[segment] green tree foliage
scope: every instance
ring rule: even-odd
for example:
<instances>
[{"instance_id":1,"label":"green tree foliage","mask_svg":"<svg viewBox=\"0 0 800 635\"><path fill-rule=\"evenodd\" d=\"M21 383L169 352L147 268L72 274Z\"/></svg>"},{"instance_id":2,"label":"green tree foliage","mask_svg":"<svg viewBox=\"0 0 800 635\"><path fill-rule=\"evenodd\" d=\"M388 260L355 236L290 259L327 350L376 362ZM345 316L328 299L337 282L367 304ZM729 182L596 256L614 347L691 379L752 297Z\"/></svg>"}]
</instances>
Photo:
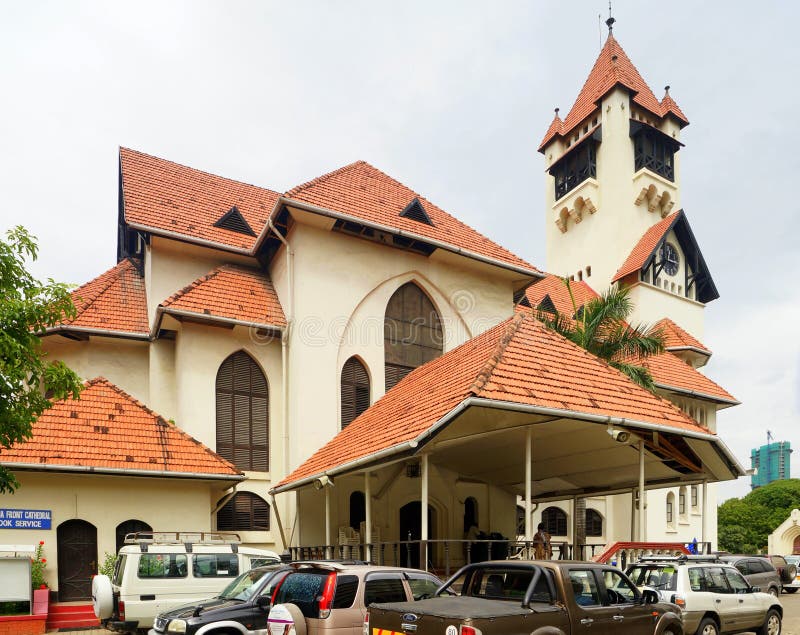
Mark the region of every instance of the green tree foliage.
<instances>
[{"instance_id":1,"label":"green tree foliage","mask_svg":"<svg viewBox=\"0 0 800 635\"><path fill-rule=\"evenodd\" d=\"M763 552L767 549L768 535L787 519L794 508L800 508L800 479L786 479L776 481L752 491L741 499L730 499L721 504L718 509L718 540L720 549L733 553L752 553Z\"/></svg>"},{"instance_id":2,"label":"green tree foliage","mask_svg":"<svg viewBox=\"0 0 800 635\"><path fill-rule=\"evenodd\" d=\"M27 260L36 260L38 250L36 240L21 226L6 232L6 240L0 239L0 449L31 438L32 424L42 412L52 405L52 401L79 395L82 385L77 375L61 362L47 362L40 338L47 328L75 316L76 311L67 286L49 279L46 283L39 282L26 269ZM0 464L0 493L14 492L19 485L12 473Z\"/></svg>"},{"instance_id":3,"label":"green tree foliage","mask_svg":"<svg viewBox=\"0 0 800 635\"><path fill-rule=\"evenodd\" d=\"M537 310L536 317L554 331L603 360L626 375L637 384L651 391L656 390L649 370L633 362L664 351L664 337L662 331L651 329L644 325L630 326L628 319L634 308L627 288L611 288L600 296L592 299L582 307L577 307L569 279L565 277L564 282L567 287L572 303L573 315L567 315Z\"/></svg>"}]
</instances>

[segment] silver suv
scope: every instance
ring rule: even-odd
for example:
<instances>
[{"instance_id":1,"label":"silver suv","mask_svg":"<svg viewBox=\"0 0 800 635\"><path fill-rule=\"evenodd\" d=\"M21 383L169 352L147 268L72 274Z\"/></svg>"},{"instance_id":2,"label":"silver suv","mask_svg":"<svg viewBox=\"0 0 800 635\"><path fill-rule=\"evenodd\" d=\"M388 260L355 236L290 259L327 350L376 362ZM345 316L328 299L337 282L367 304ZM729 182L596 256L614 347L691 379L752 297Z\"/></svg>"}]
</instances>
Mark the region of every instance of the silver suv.
<instances>
[{"instance_id":1,"label":"silver suv","mask_svg":"<svg viewBox=\"0 0 800 635\"><path fill-rule=\"evenodd\" d=\"M754 631L759 635L780 635L783 611L780 601L772 595L761 592L759 587L752 587L735 567L720 561L714 556L685 556L673 557L656 556L642 558L639 562L628 567L627 574L637 586L651 588L658 592L661 600L675 603L681 607L685 634L714 635Z\"/></svg>"}]
</instances>

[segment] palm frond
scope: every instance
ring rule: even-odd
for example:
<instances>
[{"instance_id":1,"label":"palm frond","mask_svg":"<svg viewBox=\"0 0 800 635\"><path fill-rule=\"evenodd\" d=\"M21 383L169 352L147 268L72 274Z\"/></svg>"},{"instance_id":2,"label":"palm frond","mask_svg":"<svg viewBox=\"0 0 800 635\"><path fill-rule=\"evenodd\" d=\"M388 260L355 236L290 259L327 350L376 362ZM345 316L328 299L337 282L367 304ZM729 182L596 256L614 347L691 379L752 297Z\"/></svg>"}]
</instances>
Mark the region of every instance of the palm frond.
<instances>
[{"instance_id":1,"label":"palm frond","mask_svg":"<svg viewBox=\"0 0 800 635\"><path fill-rule=\"evenodd\" d=\"M610 361L609 364L630 378L636 384L652 392L655 391L655 385L651 374L646 368L628 363L616 361Z\"/></svg>"}]
</instances>

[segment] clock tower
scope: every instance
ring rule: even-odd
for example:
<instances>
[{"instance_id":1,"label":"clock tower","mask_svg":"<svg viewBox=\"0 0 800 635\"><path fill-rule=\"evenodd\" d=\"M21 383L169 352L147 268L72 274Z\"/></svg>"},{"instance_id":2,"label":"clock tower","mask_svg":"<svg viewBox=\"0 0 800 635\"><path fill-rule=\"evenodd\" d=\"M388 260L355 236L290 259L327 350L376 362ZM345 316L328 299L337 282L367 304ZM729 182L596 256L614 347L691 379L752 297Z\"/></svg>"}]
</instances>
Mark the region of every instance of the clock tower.
<instances>
[{"instance_id":1,"label":"clock tower","mask_svg":"<svg viewBox=\"0 0 800 635\"><path fill-rule=\"evenodd\" d=\"M545 214L547 270L555 274L582 280L600 292L612 284L629 285L635 308L634 320L652 323L668 316L696 337L703 336L703 306L718 295L681 205L680 178L681 130L690 123L666 87L660 101L653 93L612 33L613 19L608 20L609 35L574 104L562 120L558 109L539 147L546 163Z\"/></svg>"}]
</instances>

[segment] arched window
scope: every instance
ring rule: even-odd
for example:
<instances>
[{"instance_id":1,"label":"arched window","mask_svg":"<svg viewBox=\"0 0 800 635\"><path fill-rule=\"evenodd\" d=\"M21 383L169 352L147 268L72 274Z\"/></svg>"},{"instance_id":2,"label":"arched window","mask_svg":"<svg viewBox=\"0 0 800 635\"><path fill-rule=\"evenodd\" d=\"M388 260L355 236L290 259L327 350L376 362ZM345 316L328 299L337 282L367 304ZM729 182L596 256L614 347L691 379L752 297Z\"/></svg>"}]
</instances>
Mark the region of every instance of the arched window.
<instances>
[{"instance_id":1,"label":"arched window","mask_svg":"<svg viewBox=\"0 0 800 635\"><path fill-rule=\"evenodd\" d=\"M464 502L464 530L465 534L472 526L479 527L477 500L473 497L467 497Z\"/></svg>"},{"instance_id":2,"label":"arched window","mask_svg":"<svg viewBox=\"0 0 800 635\"><path fill-rule=\"evenodd\" d=\"M560 508L551 506L542 511L542 522L545 526L545 530L552 536L567 536L567 514Z\"/></svg>"},{"instance_id":3,"label":"arched window","mask_svg":"<svg viewBox=\"0 0 800 635\"><path fill-rule=\"evenodd\" d=\"M419 286L410 282L400 287L389 300L386 311L384 325L385 363L385 383L387 392L413 369L441 355L443 351L443 331L440 318L432 302Z\"/></svg>"},{"instance_id":4,"label":"arched window","mask_svg":"<svg viewBox=\"0 0 800 635\"><path fill-rule=\"evenodd\" d=\"M350 496L349 517L350 515L350 527L356 531L360 531L360 523L366 521L366 503L365 494L360 491L353 491Z\"/></svg>"},{"instance_id":5,"label":"arched window","mask_svg":"<svg viewBox=\"0 0 800 635\"><path fill-rule=\"evenodd\" d=\"M341 375L341 428L343 429L370 406L370 382L366 367L355 357L351 357L344 364Z\"/></svg>"},{"instance_id":6,"label":"arched window","mask_svg":"<svg viewBox=\"0 0 800 635\"><path fill-rule=\"evenodd\" d=\"M588 537L599 537L603 535L603 520L601 514L597 511L593 509L586 509L585 522L585 535Z\"/></svg>"},{"instance_id":7,"label":"arched window","mask_svg":"<svg viewBox=\"0 0 800 635\"><path fill-rule=\"evenodd\" d=\"M217 513L217 530L222 531L240 531L255 530L259 531L270 530L270 506L266 501L257 495L249 492L237 492Z\"/></svg>"},{"instance_id":8,"label":"arched window","mask_svg":"<svg viewBox=\"0 0 800 635\"><path fill-rule=\"evenodd\" d=\"M152 527L143 521L134 519L130 519L119 524L116 528L116 552L118 553L124 543L125 537L128 534L139 532L152 532Z\"/></svg>"},{"instance_id":9,"label":"arched window","mask_svg":"<svg viewBox=\"0 0 800 635\"><path fill-rule=\"evenodd\" d=\"M220 366L216 380L216 452L242 470L269 471L269 396L266 378L254 360L245 351L239 351L228 357Z\"/></svg>"}]
</instances>

